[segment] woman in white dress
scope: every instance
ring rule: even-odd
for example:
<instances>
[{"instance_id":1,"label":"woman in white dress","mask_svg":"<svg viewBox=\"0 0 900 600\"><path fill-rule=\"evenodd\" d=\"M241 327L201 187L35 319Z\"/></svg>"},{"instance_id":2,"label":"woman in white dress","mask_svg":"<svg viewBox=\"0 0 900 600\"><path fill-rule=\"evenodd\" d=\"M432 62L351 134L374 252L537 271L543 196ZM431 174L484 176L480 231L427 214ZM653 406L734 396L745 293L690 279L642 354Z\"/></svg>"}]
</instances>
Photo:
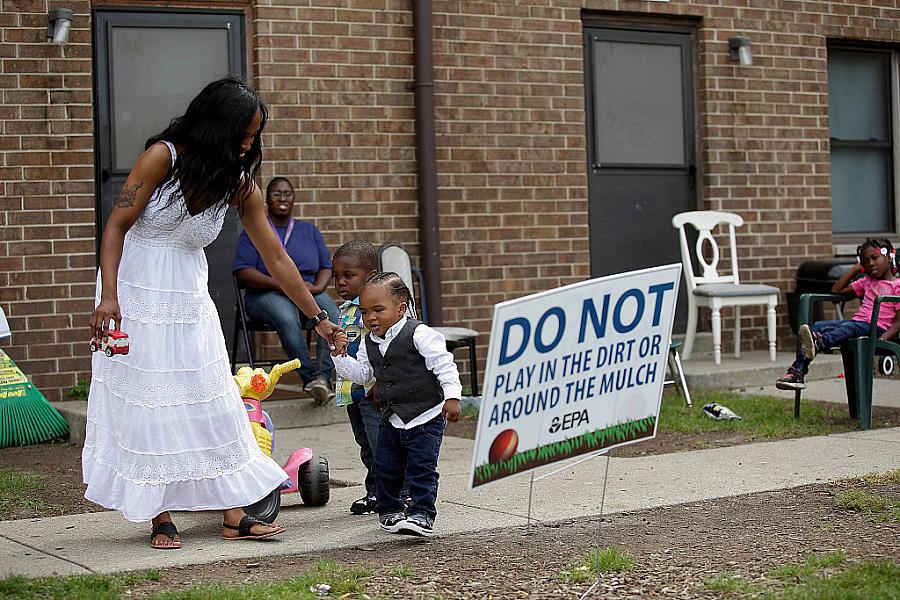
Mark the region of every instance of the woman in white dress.
<instances>
[{"instance_id":1,"label":"woman in white dress","mask_svg":"<svg viewBox=\"0 0 900 600\"><path fill-rule=\"evenodd\" d=\"M150 140L131 171L105 227L102 238L95 310L90 323L95 337L106 338L112 322L129 335L130 353L108 357L97 351L93 357L86 440L82 460L87 499L120 512L131 521L152 521L151 547L162 549L181 548L181 540L168 511L222 510L224 539L263 539L285 531L248 516L241 508L266 496L288 478L284 470L259 450L231 373L219 317L207 290L208 268L203 248L218 237L228 205L236 206L248 234L275 279L326 340L341 330L324 316L268 223L263 197L254 180L262 159L260 136L268 116L264 105L253 90L236 78L227 78L208 84L190 104L185 114L173 120L165 131Z\"/></svg>"}]
</instances>

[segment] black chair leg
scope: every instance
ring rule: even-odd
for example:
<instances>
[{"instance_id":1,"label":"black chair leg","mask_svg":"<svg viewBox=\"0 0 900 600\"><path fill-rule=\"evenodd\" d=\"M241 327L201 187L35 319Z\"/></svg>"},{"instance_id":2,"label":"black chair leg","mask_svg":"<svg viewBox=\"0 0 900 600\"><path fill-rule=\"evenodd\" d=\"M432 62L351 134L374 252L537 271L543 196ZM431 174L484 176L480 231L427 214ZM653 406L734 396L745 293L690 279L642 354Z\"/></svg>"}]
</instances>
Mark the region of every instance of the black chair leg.
<instances>
[{"instance_id":1,"label":"black chair leg","mask_svg":"<svg viewBox=\"0 0 900 600\"><path fill-rule=\"evenodd\" d=\"M237 346L239 339L239 328L238 321L239 317L236 317L234 324L234 329L232 343L230 366L232 374L235 374L236 361L237 357L237 353L238 349Z\"/></svg>"},{"instance_id":2,"label":"black chair leg","mask_svg":"<svg viewBox=\"0 0 900 600\"><path fill-rule=\"evenodd\" d=\"M478 383L477 362L476 353L476 345L474 339L469 339L467 344L469 349L470 357L471 391L472 396L478 396L478 392L479 388Z\"/></svg>"},{"instance_id":3,"label":"black chair leg","mask_svg":"<svg viewBox=\"0 0 900 600\"><path fill-rule=\"evenodd\" d=\"M247 329L245 324L243 328L243 335L247 351L248 361L250 368L253 369L255 368L254 354L253 349L253 342Z\"/></svg>"}]
</instances>

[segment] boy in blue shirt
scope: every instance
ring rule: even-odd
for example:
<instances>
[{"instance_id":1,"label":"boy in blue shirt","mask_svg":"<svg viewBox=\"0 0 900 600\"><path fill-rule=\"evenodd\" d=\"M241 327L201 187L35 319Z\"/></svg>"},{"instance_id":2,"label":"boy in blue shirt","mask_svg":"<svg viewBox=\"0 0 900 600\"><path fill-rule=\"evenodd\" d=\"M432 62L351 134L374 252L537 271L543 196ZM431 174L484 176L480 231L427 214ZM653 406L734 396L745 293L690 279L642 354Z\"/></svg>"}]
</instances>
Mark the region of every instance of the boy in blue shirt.
<instances>
[{"instance_id":1,"label":"boy in blue shirt","mask_svg":"<svg viewBox=\"0 0 900 600\"><path fill-rule=\"evenodd\" d=\"M363 283L377 270L377 249L368 241L354 240L339 246L332 259L335 288L339 296L346 301L341 306L338 324L347 335L349 342L347 354L355 357L361 341L367 332L359 310L359 293ZM350 510L352 514L361 515L374 513L376 508L376 476L374 464L374 452L376 448L381 411L373 403L374 379L361 386L348 380L338 377L335 390L337 406L346 406L354 437L360 448L360 457L367 470L365 482L366 495L351 504Z\"/></svg>"}]
</instances>

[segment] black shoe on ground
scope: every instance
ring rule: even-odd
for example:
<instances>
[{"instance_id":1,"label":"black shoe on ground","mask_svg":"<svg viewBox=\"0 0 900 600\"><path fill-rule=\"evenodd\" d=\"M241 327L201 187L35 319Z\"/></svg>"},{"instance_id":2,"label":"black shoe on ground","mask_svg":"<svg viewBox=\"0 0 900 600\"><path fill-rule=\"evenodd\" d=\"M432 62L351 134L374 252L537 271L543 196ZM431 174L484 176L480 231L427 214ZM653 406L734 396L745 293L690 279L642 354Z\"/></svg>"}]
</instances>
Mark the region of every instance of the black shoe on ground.
<instances>
[{"instance_id":1,"label":"black shoe on ground","mask_svg":"<svg viewBox=\"0 0 900 600\"><path fill-rule=\"evenodd\" d=\"M813 332L807 323L799 327L798 334L801 345L802 352L805 357L810 360L814 359L817 354L822 350L821 345L821 334L817 332Z\"/></svg>"},{"instance_id":2,"label":"black shoe on ground","mask_svg":"<svg viewBox=\"0 0 900 600\"><path fill-rule=\"evenodd\" d=\"M375 513L377 500L374 494L367 494L367 495L353 502L350 507L350 513L356 515L365 515Z\"/></svg>"},{"instance_id":3,"label":"black shoe on ground","mask_svg":"<svg viewBox=\"0 0 900 600\"><path fill-rule=\"evenodd\" d=\"M380 523L382 529L391 533L398 533L400 529L406 522L405 514L397 512L398 513L389 513L379 517Z\"/></svg>"},{"instance_id":4,"label":"black shoe on ground","mask_svg":"<svg viewBox=\"0 0 900 600\"><path fill-rule=\"evenodd\" d=\"M433 521L431 517L423 513L414 513L407 516L405 520L399 524L398 533L410 535L416 535L426 537L433 535Z\"/></svg>"},{"instance_id":5,"label":"black shoe on ground","mask_svg":"<svg viewBox=\"0 0 900 600\"><path fill-rule=\"evenodd\" d=\"M801 390L806 388L805 384L804 375L797 371L789 370L786 375L780 378L776 382L776 388L784 390Z\"/></svg>"}]
</instances>

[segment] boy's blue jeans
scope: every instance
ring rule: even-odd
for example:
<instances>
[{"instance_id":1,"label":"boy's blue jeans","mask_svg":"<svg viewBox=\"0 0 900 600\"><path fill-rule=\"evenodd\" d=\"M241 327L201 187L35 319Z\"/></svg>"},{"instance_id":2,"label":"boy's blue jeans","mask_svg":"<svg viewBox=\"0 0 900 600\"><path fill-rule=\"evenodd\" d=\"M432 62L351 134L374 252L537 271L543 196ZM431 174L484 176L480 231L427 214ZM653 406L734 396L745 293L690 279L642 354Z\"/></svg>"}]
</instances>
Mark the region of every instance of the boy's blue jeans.
<instances>
[{"instance_id":1,"label":"boy's blue jeans","mask_svg":"<svg viewBox=\"0 0 900 600\"><path fill-rule=\"evenodd\" d=\"M378 443L378 438L381 415L381 411L375 407L370 398L367 396L357 402L347 405L347 411L354 437L360 449L360 458L367 470L365 481L365 487L368 495L376 495L376 482L375 453Z\"/></svg>"},{"instance_id":2,"label":"boy's blue jeans","mask_svg":"<svg viewBox=\"0 0 900 600\"><path fill-rule=\"evenodd\" d=\"M871 327L869 322L846 320L825 320L816 322L810 325L811 330L822 335L822 348L831 348L837 346L851 338L868 335ZM802 349L798 349L797 358L789 369L806 375L811 361L803 355ZM882 328L877 326L877 335L881 335L886 331Z\"/></svg>"},{"instance_id":3,"label":"boy's blue jeans","mask_svg":"<svg viewBox=\"0 0 900 600\"><path fill-rule=\"evenodd\" d=\"M377 489L377 512L381 516L391 513L402 513L406 508L400 494L405 479L413 505L405 512L412 513L425 513L433 519L437 513L435 504L437 495L439 475L437 471L438 458L446 421L442 414L430 421L408 430L398 429L391 425L387 413L381 419L376 453Z\"/></svg>"},{"instance_id":4,"label":"boy's blue jeans","mask_svg":"<svg viewBox=\"0 0 900 600\"><path fill-rule=\"evenodd\" d=\"M275 327L286 354L291 358L297 358L302 362L298 372L304 383L308 383L321 374L329 382L334 367L327 341L318 335L316 351L317 364L313 366L306 342L306 333L302 325L307 321L301 315L296 305L285 295L277 291L257 292L248 290L244 297L248 315L255 320L263 321ZM340 312L335 302L327 293L323 293L313 296L320 308L327 311L332 322L338 323Z\"/></svg>"}]
</instances>

